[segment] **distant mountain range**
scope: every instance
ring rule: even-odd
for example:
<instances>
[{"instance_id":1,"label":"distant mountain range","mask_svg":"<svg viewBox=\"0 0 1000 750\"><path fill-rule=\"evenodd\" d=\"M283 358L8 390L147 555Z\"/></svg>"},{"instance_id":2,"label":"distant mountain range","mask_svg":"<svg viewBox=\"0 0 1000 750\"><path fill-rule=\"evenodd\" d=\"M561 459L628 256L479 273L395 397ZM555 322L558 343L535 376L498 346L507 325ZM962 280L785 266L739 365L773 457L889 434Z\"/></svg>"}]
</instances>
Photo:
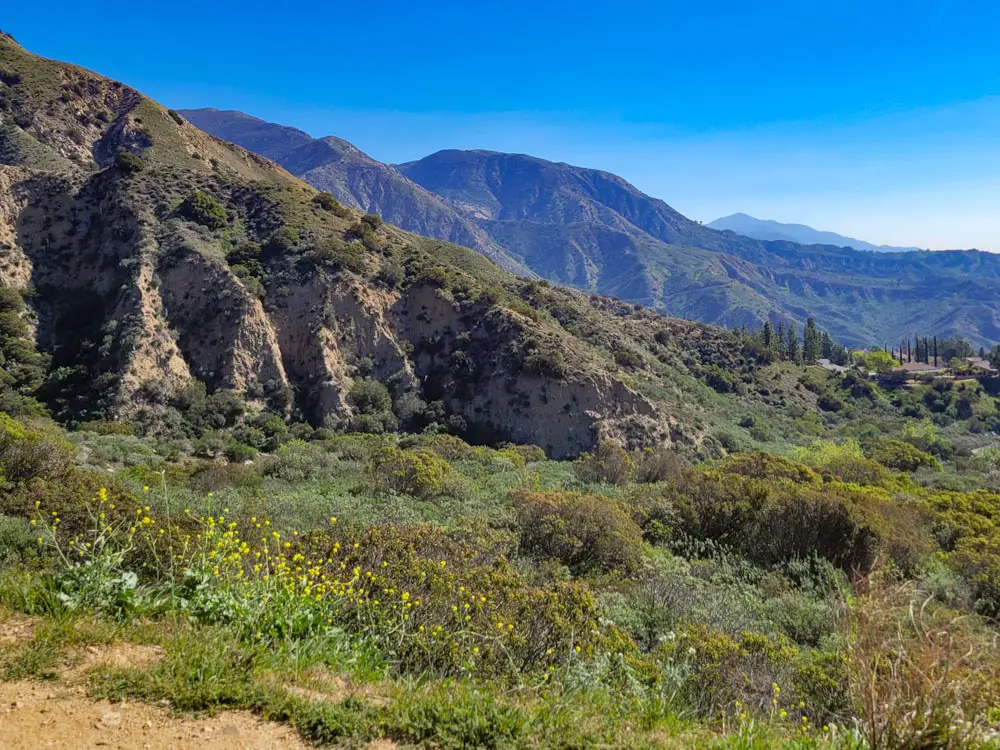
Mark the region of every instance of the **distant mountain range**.
<instances>
[{"instance_id":1,"label":"distant mountain range","mask_svg":"<svg viewBox=\"0 0 1000 750\"><path fill-rule=\"evenodd\" d=\"M916 247L901 247L885 245L878 245L832 232L817 230L806 225L758 219L744 213L736 213L707 223L708 227L722 231L729 230L745 236L761 240L787 241L805 245L826 245L840 247L847 247L858 250L878 252L898 252L913 251L921 249Z\"/></svg>"},{"instance_id":2,"label":"distant mountain range","mask_svg":"<svg viewBox=\"0 0 1000 750\"><path fill-rule=\"evenodd\" d=\"M810 314L838 340L848 345L883 344L917 333L967 336L976 346L1000 342L1000 256L974 251L886 253L863 252L846 247L838 234L832 244L804 245L784 239L758 239L696 223L613 174L524 155L481 151L446 150L400 166L381 163L339 138L314 139L299 130L262 121L239 112L201 109L180 111L189 121L211 134L266 156L347 205L383 216L385 220L413 232L475 248L509 270L646 305L667 314L725 326L761 326L766 319L801 326Z\"/></svg>"}]
</instances>

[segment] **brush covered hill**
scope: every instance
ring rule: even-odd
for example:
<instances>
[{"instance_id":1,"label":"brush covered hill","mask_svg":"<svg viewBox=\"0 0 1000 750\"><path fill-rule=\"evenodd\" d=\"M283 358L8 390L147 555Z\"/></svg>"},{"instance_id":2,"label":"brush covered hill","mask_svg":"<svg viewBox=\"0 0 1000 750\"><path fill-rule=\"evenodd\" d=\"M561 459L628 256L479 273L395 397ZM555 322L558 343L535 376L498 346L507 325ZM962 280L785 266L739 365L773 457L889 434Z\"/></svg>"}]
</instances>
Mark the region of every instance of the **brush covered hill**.
<instances>
[{"instance_id":1,"label":"brush covered hill","mask_svg":"<svg viewBox=\"0 0 1000 750\"><path fill-rule=\"evenodd\" d=\"M873 253L826 245L804 245L786 241L765 241L703 226L613 174L518 154L447 150L398 166L381 165L388 174L422 190L423 204L409 208L388 193L369 190L363 182L347 178L341 155L304 163L271 150L261 150L286 168L350 204L391 217L392 222L429 236L458 241L476 248L512 268L523 267L548 280L642 304L671 315L724 326L760 326L767 319L801 325L810 314L837 339L852 345L883 345L923 329L968 337L976 346L1000 343L1000 258L976 251ZM246 132L246 114L186 109L187 116L209 132L253 150L262 149L260 132L278 134L288 129L258 120L251 139ZM426 222L428 196L434 196L477 232L471 239L454 235L454 223ZM357 150L337 138L336 152ZM323 176L328 169L339 175L335 180Z\"/></svg>"},{"instance_id":2,"label":"brush covered hill","mask_svg":"<svg viewBox=\"0 0 1000 750\"><path fill-rule=\"evenodd\" d=\"M377 213L386 221L408 231L477 249L499 265L522 275L532 275L525 266L507 253L481 228L437 196L408 179L391 166L377 161L343 139L332 136L316 139L297 129L267 122L240 112L206 109L180 110L181 114L200 129L271 159L320 190L331 193L341 202L360 211Z\"/></svg>"},{"instance_id":3,"label":"brush covered hill","mask_svg":"<svg viewBox=\"0 0 1000 750\"><path fill-rule=\"evenodd\" d=\"M127 86L71 65L39 58L5 37L0 42L0 284L24 296L26 311L14 313L46 360L37 393L56 416L72 424L97 419L130 419L150 434L167 433L177 418L178 393L195 380L211 393L236 393L256 408L330 427L419 428L434 421L475 440L536 443L555 456L579 453L607 435L634 444L705 441L714 391L707 385L722 367L748 383L740 387L748 399L760 398L752 373L754 365L727 331L667 318L627 304L515 277L469 249L413 235L339 203L262 157L215 138Z\"/></svg>"}]
</instances>

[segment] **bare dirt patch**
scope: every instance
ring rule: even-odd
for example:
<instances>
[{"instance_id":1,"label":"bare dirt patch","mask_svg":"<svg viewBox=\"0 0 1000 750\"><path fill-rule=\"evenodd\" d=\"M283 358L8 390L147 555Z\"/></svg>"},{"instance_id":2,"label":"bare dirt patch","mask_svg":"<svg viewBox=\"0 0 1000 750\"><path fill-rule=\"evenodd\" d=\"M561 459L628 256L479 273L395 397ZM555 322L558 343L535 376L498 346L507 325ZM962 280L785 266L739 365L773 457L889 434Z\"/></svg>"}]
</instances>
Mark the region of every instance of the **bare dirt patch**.
<instances>
[{"instance_id":1,"label":"bare dirt patch","mask_svg":"<svg viewBox=\"0 0 1000 750\"><path fill-rule=\"evenodd\" d=\"M0 621L0 644L9 644L20 640L32 638L34 634L37 623L35 619L17 615L7 618Z\"/></svg>"},{"instance_id":2,"label":"bare dirt patch","mask_svg":"<svg viewBox=\"0 0 1000 750\"><path fill-rule=\"evenodd\" d=\"M381 706L389 704L389 699L382 695L371 685L357 684L346 678L332 673L322 668L313 668L306 672L300 684L291 684L276 677L275 682L290 694L311 702L338 702L350 697L360 698L376 706Z\"/></svg>"},{"instance_id":3,"label":"bare dirt patch","mask_svg":"<svg viewBox=\"0 0 1000 750\"><path fill-rule=\"evenodd\" d=\"M38 748L117 748L121 750L185 750L192 747L201 750L229 750L233 748L248 750L303 750L308 747L291 727L263 721L246 712L226 712L210 718L181 718L160 707L136 703L113 704L86 698L81 690L58 685L20 682L0 684L0 750L34 750Z\"/></svg>"},{"instance_id":4,"label":"bare dirt patch","mask_svg":"<svg viewBox=\"0 0 1000 750\"><path fill-rule=\"evenodd\" d=\"M103 667L118 668L136 668L145 669L161 663L166 653L162 647L127 643L114 643L103 645L91 645L77 653L74 665L61 675L65 680L83 676L86 672Z\"/></svg>"}]
</instances>

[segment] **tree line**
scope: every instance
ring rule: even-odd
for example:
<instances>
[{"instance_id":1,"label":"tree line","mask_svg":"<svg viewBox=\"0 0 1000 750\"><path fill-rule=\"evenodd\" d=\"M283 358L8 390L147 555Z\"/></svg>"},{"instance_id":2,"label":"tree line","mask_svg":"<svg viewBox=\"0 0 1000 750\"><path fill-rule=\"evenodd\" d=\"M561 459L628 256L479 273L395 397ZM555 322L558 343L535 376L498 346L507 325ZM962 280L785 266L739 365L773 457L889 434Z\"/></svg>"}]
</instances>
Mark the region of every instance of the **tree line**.
<instances>
[{"instance_id":1,"label":"tree line","mask_svg":"<svg viewBox=\"0 0 1000 750\"><path fill-rule=\"evenodd\" d=\"M779 321L775 326L768 319L760 329L750 330L745 326L738 328L734 332L745 348L762 359L773 361L779 360L810 364L814 364L822 358L839 365L847 365L850 360L850 355L847 349L833 340L827 332L818 328L814 319L810 316L802 330L801 340L794 324Z\"/></svg>"}]
</instances>

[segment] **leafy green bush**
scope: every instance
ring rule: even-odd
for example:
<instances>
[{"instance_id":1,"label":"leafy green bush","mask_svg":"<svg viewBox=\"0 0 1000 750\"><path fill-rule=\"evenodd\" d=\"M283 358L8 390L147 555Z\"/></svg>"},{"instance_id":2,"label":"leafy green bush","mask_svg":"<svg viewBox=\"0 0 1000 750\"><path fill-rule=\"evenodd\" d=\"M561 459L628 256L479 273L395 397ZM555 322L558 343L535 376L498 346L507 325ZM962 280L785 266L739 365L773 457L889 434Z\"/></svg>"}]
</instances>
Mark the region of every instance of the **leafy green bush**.
<instances>
[{"instance_id":1,"label":"leafy green bush","mask_svg":"<svg viewBox=\"0 0 1000 750\"><path fill-rule=\"evenodd\" d=\"M224 229L228 223L228 218L224 207L213 197L201 191L197 191L181 203L178 210L181 215L212 230Z\"/></svg>"},{"instance_id":2,"label":"leafy green bush","mask_svg":"<svg viewBox=\"0 0 1000 750\"><path fill-rule=\"evenodd\" d=\"M453 472L450 465L433 452L427 449L404 450L394 447L385 447L376 451L366 466L366 472L372 486L378 492L396 492L422 499L431 499L448 491Z\"/></svg>"},{"instance_id":3,"label":"leafy green bush","mask_svg":"<svg viewBox=\"0 0 1000 750\"><path fill-rule=\"evenodd\" d=\"M275 477L288 482L297 482L306 481L323 473L336 464L336 459L320 445L293 439L279 447L274 455L266 457L261 463L261 472L266 476Z\"/></svg>"},{"instance_id":4,"label":"leafy green bush","mask_svg":"<svg viewBox=\"0 0 1000 750\"><path fill-rule=\"evenodd\" d=\"M80 431L91 432L100 435L110 435L135 436L135 429L130 423L106 420L91 420L79 424L78 428Z\"/></svg>"},{"instance_id":5,"label":"leafy green bush","mask_svg":"<svg viewBox=\"0 0 1000 750\"><path fill-rule=\"evenodd\" d=\"M924 467L937 471L943 470L939 461L935 456L921 450L909 443L897 440L885 440L874 445L868 452L869 458L888 468L900 471L913 472Z\"/></svg>"},{"instance_id":6,"label":"leafy green bush","mask_svg":"<svg viewBox=\"0 0 1000 750\"><path fill-rule=\"evenodd\" d=\"M38 557L36 536L27 519L10 517L0 514L0 570L26 564Z\"/></svg>"},{"instance_id":7,"label":"leafy green bush","mask_svg":"<svg viewBox=\"0 0 1000 750\"><path fill-rule=\"evenodd\" d=\"M120 151L116 154L115 161L117 168L126 173L136 173L141 172L144 168L144 162L138 155L128 151Z\"/></svg>"},{"instance_id":8,"label":"leafy green bush","mask_svg":"<svg viewBox=\"0 0 1000 750\"><path fill-rule=\"evenodd\" d=\"M934 531L946 562L966 579L972 588L978 611L991 616L1000 616L1000 495L982 491L967 493L947 491L933 494L927 501L935 516Z\"/></svg>"},{"instance_id":9,"label":"leafy green bush","mask_svg":"<svg viewBox=\"0 0 1000 750\"><path fill-rule=\"evenodd\" d=\"M257 455L257 449L251 446L236 440L233 440L228 442L225 448L225 458L231 463L241 463L253 460Z\"/></svg>"},{"instance_id":10,"label":"leafy green bush","mask_svg":"<svg viewBox=\"0 0 1000 750\"><path fill-rule=\"evenodd\" d=\"M361 222L374 231L378 229L382 226L382 219L379 215L372 213L367 213L361 217Z\"/></svg>"},{"instance_id":11,"label":"leafy green bush","mask_svg":"<svg viewBox=\"0 0 1000 750\"><path fill-rule=\"evenodd\" d=\"M351 212L331 194L327 192L320 192L313 198L313 202L322 209L333 213L342 218L348 218Z\"/></svg>"},{"instance_id":12,"label":"leafy green bush","mask_svg":"<svg viewBox=\"0 0 1000 750\"><path fill-rule=\"evenodd\" d=\"M754 451L728 457L716 465L719 471L762 480L771 479L785 479L802 484L819 484L822 480L820 476L807 466L785 458L761 451Z\"/></svg>"},{"instance_id":13,"label":"leafy green bush","mask_svg":"<svg viewBox=\"0 0 1000 750\"><path fill-rule=\"evenodd\" d=\"M363 246L356 243L345 243L337 238L329 237L317 242L311 251L311 256L318 263L334 269L342 269L361 274L365 269L365 251Z\"/></svg>"},{"instance_id":14,"label":"leafy green bush","mask_svg":"<svg viewBox=\"0 0 1000 750\"><path fill-rule=\"evenodd\" d=\"M613 441L603 440L598 445L595 450L583 454L573 463L574 471L585 482L615 484L623 484L632 480L635 473L635 465L631 456L623 447Z\"/></svg>"},{"instance_id":15,"label":"leafy green bush","mask_svg":"<svg viewBox=\"0 0 1000 750\"><path fill-rule=\"evenodd\" d=\"M638 567L642 552L642 533L638 525L618 503L608 497L568 492L538 492L516 491L511 494L511 500L517 512L521 530L521 547L528 554L541 558L554 558L575 570L595 569L632 571Z\"/></svg>"},{"instance_id":16,"label":"leafy green bush","mask_svg":"<svg viewBox=\"0 0 1000 750\"><path fill-rule=\"evenodd\" d=\"M923 515L918 507L897 504L884 489L835 483L799 484L789 480L768 480L721 472L716 469L697 469L686 473L673 481L657 486L663 505L677 509L677 530L686 537L697 540L709 539L727 546L756 564L768 566L784 561L820 555L847 571L866 571L883 551L887 551L902 565L912 565L929 550L929 542L923 530Z\"/></svg>"},{"instance_id":17,"label":"leafy green bush","mask_svg":"<svg viewBox=\"0 0 1000 750\"><path fill-rule=\"evenodd\" d=\"M70 469L74 451L73 446L52 427L41 425L29 426L0 412L0 479L13 483L25 482L35 478L49 479L62 477Z\"/></svg>"},{"instance_id":18,"label":"leafy green bush","mask_svg":"<svg viewBox=\"0 0 1000 750\"><path fill-rule=\"evenodd\" d=\"M283 226L273 232L266 242L263 247L263 251L272 255L284 255L297 249L301 239L298 231L291 227Z\"/></svg>"},{"instance_id":19,"label":"leafy green bush","mask_svg":"<svg viewBox=\"0 0 1000 750\"><path fill-rule=\"evenodd\" d=\"M348 400L355 412L349 424L350 430L378 434L396 429L397 421L392 409L392 400L387 387L382 382L368 378L356 378L352 384L348 394Z\"/></svg>"},{"instance_id":20,"label":"leafy green bush","mask_svg":"<svg viewBox=\"0 0 1000 750\"><path fill-rule=\"evenodd\" d=\"M870 459L866 458L859 443L854 440L839 442L817 440L810 447L798 449L792 454L795 459L810 466L823 473L833 475L842 481L873 486L890 486L893 482L893 477L882 465Z\"/></svg>"}]
</instances>

